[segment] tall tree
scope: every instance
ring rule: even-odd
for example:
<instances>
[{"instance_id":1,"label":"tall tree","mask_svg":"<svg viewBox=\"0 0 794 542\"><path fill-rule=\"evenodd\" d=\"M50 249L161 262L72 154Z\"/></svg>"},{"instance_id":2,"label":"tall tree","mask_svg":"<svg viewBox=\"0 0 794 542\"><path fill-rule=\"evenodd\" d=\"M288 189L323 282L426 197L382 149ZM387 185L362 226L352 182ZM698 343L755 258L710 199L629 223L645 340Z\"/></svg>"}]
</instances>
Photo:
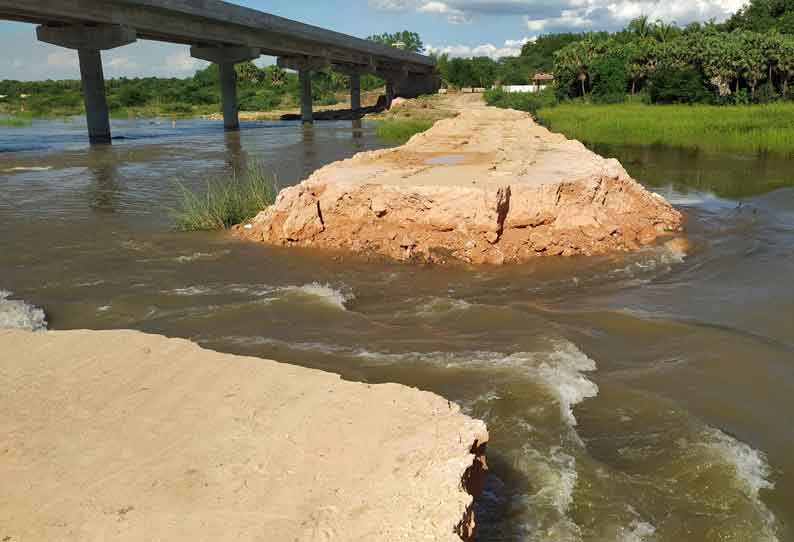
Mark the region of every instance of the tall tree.
<instances>
[{"instance_id":1,"label":"tall tree","mask_svg":"<svg viewBox=\"0 0 794 542\"><path fill-rule=\"evenodd\" d=\"M751 90L751 95L754 100L759 82L767 75L768 61L764 54L765 48L765 36L756 32L746 31L740 31L737 36L741 53L740 58L740 75L744 77Z\"/></svg>"},{"instance_id":2,"label":"tall tree","mask_svg":"<svg viewBox=\"0 0 794 542\"><path fill-rule=\"evenodd\" d=\"M653 28L647 15L642 15L630 21L627 27L627 31L632 34L641 39L647 38L652 34Z\"/></svg>"},{"instance_id":3,"label":"tall tree","mask_svg":"<svg viewBox=\"0 0 794 542\"><path fill-rule=\"evenodd\" d=\"M395 46L407 51L419 53L424 52L425 47L421 38L418 33L405 30L404 31L393 33L386 33L369 36L368 40L391 46Z\"/></svg>"},{"instance_id":4,"label":"tall tree","mask_svg":"<svg viewBox=\"0 0 794 542\"><path fill-rule=\"evenodd\" d=\"M529 75L539 72L551 72L554 68L554 54L568 44L582 40L585 36L584 34L568 33L563 33L559 34L548 34L539 36L536 40L527 42L522 48L520 58L523 65Z\"/></svg>"},{"instance_id":5,"label":"tall tree","mask_svg":"<svg viewBox=\"0 0 794 542\"><path fill-rule=\"evenodd\" d=\"M782 93L784 98L788 98L789 84L794 75L794 37L786 36L781 41L778 59L777 57L778 68L782 81Z\"/></svg>"},{"instance_id":6,"label":"tall tree","mask_svg":"<svg viewBox=\"0 0 794 542\"><path fill-rule=\"evenodd\" d=\"M488 57L476 57L471 60L472 70L473 86L486 88L490 88L495 82L497 75L497 65L495 61Z\"/></svg>"},{"instance_id":7,"label":"tall tree","mask_svg":"<svg viewBox=\"0 0 794 542\"><path fill-rule=\"evenodd\" d=\"M774 29L785 34L794 34L794 2L790 0L751 0L748 4L731 17L725 24L727 30L749 30L759 32L766 32Z\"/></svg>"},{"instance_id":8,"label":"tall tree","mask_svg":"<svg viewBox=\"0 0 794 542\"><path fill-rule=\"evenodd\" d=\"M653 27L653 35L656 40L662 43L665 43L673 39L681 33L680 29L674 24L665 22L661 20L657 20Z\"/></svg>"},{"instance_id":9,"label":"tall tree","mask_svg":"<svg viewBox=\"0 0 794 542\"><path fill-rule=\"evenodd\" d=\"M570 85L572 75L578 83L582 96L587 96L587 82L590 77L590 65L596 56L597 42L590 35L581 41L572 43L555 53L555 70L562 83Z\"/></svg>"}]
</instances>

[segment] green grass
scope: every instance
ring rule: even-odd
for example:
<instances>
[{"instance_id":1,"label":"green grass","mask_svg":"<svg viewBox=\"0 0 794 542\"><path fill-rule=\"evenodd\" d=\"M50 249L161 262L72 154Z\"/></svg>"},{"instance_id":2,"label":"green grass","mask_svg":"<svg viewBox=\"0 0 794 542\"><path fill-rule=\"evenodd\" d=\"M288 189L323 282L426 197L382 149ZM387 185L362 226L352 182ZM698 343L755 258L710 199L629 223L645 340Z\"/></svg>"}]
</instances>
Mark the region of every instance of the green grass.
<instances>
[{"instance_id":1,"label":"green grass","mask_svg":"<svg viewBox=\"0 0 794 542\"><path fill-rule=\"evenodd\" d=\"M376 132L378 136L389 141L403 143L407 141L414 135L425 131L432 127L434 123L428 120L398 119L381 120L377 123Z\"/></svg>"},{"instance_id":2,"label":"green grass","mask_svg":"<svg viewBox=\"0 0 794 542\"><path fill-rule=\"evenodd\" d=\"M512 93L503 91L499 88L495 88L487 91L484 96L486 103L491 106L508 109L513 109L528 112L535 115L540 108L556 106L556 98L552 89L547 89L540 92L530 92Z\"/></svg>"},{"instance_id":3,"label":"green grass","mask_svg":"<svg viewBox=\"0 0 794 542\"><path fill-rule=\"evenodd\" d=\"M554 131L561 132L570 138L596 144L652 146L656 145L724 152L767 152L785 154L794 154L794 102L751 106L660 106L633 104L593 105L580 103L540 109L537 114L540 121Z\"/></svg>"},{"instance_id":4,"label":"green grass","mask_svg":"<svg viewBox=\"0 0 794 542\"><path fill-rule=\"evenodd\" d=\"M5 127L29 127L32 123L31 119L10 117L11 118L0 118L0 126Z\"/></svg>"},{"instance_id":5,"label":"green grass","mask_svg":"<svg viewBox=\"0 0 794 542\"><path fill-rule=\"evenodd\" d=\"M207 182L206 189L199 192L194 191L179 182L180 198L179 207L174 211L176 228L181 231L201 231L225 229L248 220L273 203L275 196L275 180L257 163L250 167L244 176L238 176L236 173L227 178L215 179Z\"/></svg>"}]
</instances>

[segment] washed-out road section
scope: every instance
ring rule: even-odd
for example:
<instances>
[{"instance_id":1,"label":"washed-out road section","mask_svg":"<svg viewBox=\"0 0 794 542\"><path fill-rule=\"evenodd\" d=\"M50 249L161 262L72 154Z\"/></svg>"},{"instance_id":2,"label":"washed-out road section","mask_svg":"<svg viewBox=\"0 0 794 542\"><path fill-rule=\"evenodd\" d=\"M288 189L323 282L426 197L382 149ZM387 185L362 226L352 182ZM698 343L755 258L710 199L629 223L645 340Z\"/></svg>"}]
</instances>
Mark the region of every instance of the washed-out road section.
<instances>
[{"instance_id":1,"label":"washed-out road section","mask_svg":"<svg viewBox=\"0 0 794 542\"><path fill-rule=\"evenodd\" d=\"M589 255L641 248L679 230L682 216L660 196L649 192L631 178L617 160L602 158L579 143L536 124L528 113L487 107L479 96L463 95L448 98L458 116L438 121L431 129L412 138L406 145L392 149L365 152L320 169L300 184L282 190L274 204L235 231L243 237L276 245L330 248L377 254L400 260L443 262L456 260L472 263L513 263L550 255Z\"/></svg>"},{"instance_id":2,"label":"washed-out road section","mask_svg":"<svg viewBox=\"0 0 794 542\"><path fill-rule=\"evenodd\" d=\"M457 406L438 396L396 384L371 385L344 381L336 375L265 360L211 352L187 341L129 331L0 331L0 539L8 541L42 540L57 541L292 541L459 541L472 535L472 495L484 478L485 425L462 414Z\"/></svg>"}]
</instances>

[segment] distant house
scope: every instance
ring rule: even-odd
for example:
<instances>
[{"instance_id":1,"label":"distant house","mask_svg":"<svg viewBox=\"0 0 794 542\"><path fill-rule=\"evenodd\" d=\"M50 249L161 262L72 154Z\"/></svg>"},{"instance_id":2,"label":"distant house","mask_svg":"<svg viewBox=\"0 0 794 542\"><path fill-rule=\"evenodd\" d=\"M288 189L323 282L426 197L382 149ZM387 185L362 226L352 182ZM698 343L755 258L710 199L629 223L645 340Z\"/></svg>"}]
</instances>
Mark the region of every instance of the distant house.
<instances>
[{"instance_id":1,"label":"distant house","mask_svg":"<svg viewBox=\"0 0 794 542\"><path fill-rule=\"evenodd\" d=\"M539 72L534 75L532 80L537 92L545 89L549 85L553 84L555 78L553 74L546 73L542 72Z\"/></svg>"}]
</instances>

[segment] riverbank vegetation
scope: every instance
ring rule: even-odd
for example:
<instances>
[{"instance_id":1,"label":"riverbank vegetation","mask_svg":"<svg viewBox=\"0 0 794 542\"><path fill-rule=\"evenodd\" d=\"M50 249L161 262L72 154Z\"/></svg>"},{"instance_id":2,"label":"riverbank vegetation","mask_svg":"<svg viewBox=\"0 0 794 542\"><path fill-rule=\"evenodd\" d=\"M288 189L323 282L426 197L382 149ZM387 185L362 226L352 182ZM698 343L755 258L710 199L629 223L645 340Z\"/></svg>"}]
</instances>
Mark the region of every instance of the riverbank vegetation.
<instances>
[{"instance_id":1,"label":"riverbank vegetation","mask_svg":"<svg viewBox=\"0 0 794 542\"><path fill-rule=\"evenodd\" d=\"M113 117L140 116L185 116L209 114L220 110L219 72L217 65L211 65L188 78L115 78L106 81L107 102ZM0 83L0 113L17 116L21 113L35 116L54 117L84 114L84 108L80 80L22 82L5 80ZM299 94L298 75L273 66L261 68L250 62L237 64L239 106L241 111L267 111L297 107ZM319 105L334 105L349 88L349 78L336 72L313 72L312 82L314 102ZM363 76L361 88L366 91L382 87L383 81L373 76Z\"/></svg>"},{"instance_id":2,"label":"riverbank vegetation","mask_svg":"<svg viewBox=\"0 0 794 542\"><path fill-rule=\"evenodd\" d=\"M26 127L31 125L32 123L31 119L27 118L9 117L7 118L0 118L0 126L5 127Z\"/></svg>"},{"instance_id":3,"label":"riverbank vegetation","mask_svg":"<svg viewBox=\"0 0 794 542\"><path fill-rule=\"evenodd\" d=\"M642 104L598 105L564 104L557 107L540 109L537 114L540 121L554 131L563 133L568 137L595 144L624 145L660 145L716 151L739 152L764 152L787 153L794 151L794 103L777 103L750 107L742 106L684 105L659 107Z\"/></svg>"},{"instance_id":4,"label":"riverbank vegetation","mask_svg":"<svg viewBox=\"0 0 794 542\"><path fill-rule=\"evenodd\" d=\"M403 143L407 141L414 135L425 131L432 127L434 121L415 119L390 119L386 120L378 121L376 128L376 132L379 137L388 141L396 143Z\"/></svg>"},{"instance_id":5,"label":"riverbank vegetation","mask_svg":"<svg viewBox=\"0 0 794 542\"><path fill-rule=\"evenodd\" d=\"M265 172L264 168L258 164L254 164L241 176L235 172L227 178L221 178L208 181L205 190L198 191L192 190L181 183L177 185L180 192L179 206L173 212L177 229L181 231L200 231L225 229L248 220L273 203L276 192L276 184L274 178Z\"/></svg>"}]
</instances>

